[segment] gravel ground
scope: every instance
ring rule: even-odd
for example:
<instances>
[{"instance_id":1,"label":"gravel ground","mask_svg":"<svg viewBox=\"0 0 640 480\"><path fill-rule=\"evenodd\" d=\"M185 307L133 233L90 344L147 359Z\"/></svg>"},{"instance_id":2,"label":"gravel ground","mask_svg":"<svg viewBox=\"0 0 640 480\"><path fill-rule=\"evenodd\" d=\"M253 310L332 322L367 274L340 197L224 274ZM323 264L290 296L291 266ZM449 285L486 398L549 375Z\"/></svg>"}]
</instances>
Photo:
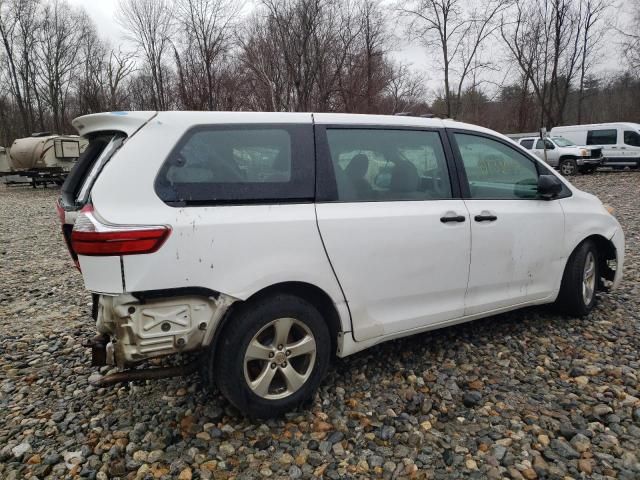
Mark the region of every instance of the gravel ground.
<instances>
[{"instance_id":1,"label":"gravel ground","mask_svg":"<svg viewBox=\"0 0 640 480\"><path fill-rule=\"evenodd\" d=\"M387 478L640 478L640 359L639 295L640 291L640 174L631 172L576 177L575 183L613 206L627 234L626 277L619 291L601 296L598 308L586 319L563 318L546 309L529 309L391 342L336 362L308 410L289 415L281 420L255 424L243 418L216 393L202 391L197 376L163 380L132 386L96 389L86 382L91 372L89 353L80 343L94 334L90 313L90 299L69 259L59 232L54 207L55 190L0 187L0 270L3 274L0 295L0 478L232 478L382 477Z\"/></svg>"}]
</instances>

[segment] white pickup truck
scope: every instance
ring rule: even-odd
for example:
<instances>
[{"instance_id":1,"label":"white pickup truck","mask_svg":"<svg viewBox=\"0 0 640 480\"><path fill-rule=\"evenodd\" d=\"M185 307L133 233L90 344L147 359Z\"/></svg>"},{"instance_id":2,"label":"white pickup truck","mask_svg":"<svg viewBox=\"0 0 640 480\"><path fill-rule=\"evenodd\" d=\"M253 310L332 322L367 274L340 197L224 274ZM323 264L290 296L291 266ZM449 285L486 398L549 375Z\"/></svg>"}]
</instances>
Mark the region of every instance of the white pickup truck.
<instances>
[{"instance_id":1,"label":"white pickup truck","mask_svg":"<svg viewBox=\"0 0 640 480\"><path fill-rule=\"evenodd\" d=\"M544 139L537 137L526 137L518 139L518 143L523 147L533 153L551 166L557 169L565 176L569 176L578 173L593 173L603 162L601 146L577 146L572 142L562 137L556 136L551 136ZM546 159L545 156L545 142L546 144Z\"/></svg>"}]
</instances>

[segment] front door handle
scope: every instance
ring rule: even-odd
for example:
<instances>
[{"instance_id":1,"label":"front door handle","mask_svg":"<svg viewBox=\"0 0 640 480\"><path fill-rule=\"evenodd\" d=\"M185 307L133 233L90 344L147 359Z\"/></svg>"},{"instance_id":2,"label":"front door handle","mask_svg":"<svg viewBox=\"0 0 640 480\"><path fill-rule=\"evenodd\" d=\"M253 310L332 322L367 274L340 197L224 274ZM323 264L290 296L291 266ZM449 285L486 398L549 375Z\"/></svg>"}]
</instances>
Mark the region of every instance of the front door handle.
<instances>
[{"instance_id":1,"label":"front door handle","mask_svg":"<svg viewBox=\"0 0 640 480\"><path fill-rule=\"evenodd\" d=\"M467 217L460 215L453 215L449 216L445 216L440 218L440 221L443 223L456 222L460 223L465 221Z\"/></svg>"},{"instance_id":2,"label":"front door handle","mask_svg":"<svg viewBox=\"0 0 640 480\"><path fill-rule=\"evenodd\" d=\"M495 221L497 220L497 216L493 215L477 215L473 218L477 222L491 221L489 222Z\"/></svg>"}]
</instances>

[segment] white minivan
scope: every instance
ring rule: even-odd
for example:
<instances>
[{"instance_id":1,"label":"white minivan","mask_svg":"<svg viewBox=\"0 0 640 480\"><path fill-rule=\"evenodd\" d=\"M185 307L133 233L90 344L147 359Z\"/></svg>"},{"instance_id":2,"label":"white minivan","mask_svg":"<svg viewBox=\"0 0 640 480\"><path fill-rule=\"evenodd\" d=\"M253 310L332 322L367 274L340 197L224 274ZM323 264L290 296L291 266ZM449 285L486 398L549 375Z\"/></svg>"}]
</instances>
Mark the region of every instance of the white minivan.
<instances>
[{"instance_id":1,"label":"white minivan","mask_svg":"<svg viewBox=\"0 0 640 480\"><path fill-rule=\"evenodd\" d=\"M578 145L601 146L604 159L602 165L617 168L629 167L634 169L640 167L640 124L619 122L620 123L610 123L553 127L549 135L565 137Z\"/></svg>"},{"instance_id":2,"label":"white minivan","mask_svg":"<svg viewBox=\"0 0 640 480\"><path fill-rule=\"evenodd\" d=\"M92 378L97 385L180 374L199 369L206 383L215 385L241 411L256 418L279 415L309 398L320 383L333 356L344 357L384 341L528 306L553 303L569 315L587 315L596 303L596 291L616 287L622 276L625 237L618 222L596 197L576 189L551 168L507 138L491 130L455 121L412 117L339 114L223 112L120 112L82 116L72 123L91 143L63 187L58 207L68 245L82 272L86 288L97 296L97 335L90 343L96 364L114 365L122 371ZM200 354L196 360L182 367L135 368L148 359L185 352Z\"/></svg>"}]
</instances>

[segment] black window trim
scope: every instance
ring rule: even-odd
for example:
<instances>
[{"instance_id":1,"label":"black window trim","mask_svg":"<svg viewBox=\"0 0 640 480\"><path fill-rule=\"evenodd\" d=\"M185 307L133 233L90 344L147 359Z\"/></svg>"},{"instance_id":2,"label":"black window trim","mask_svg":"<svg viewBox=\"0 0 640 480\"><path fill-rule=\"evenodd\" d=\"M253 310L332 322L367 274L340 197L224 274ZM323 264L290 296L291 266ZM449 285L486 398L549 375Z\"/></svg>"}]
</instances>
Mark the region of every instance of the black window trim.
<instances>
[{"instance_id":1,"label":"black window trim","mask_svg":"<svg viewBox=\"0 0 640 480\"><path fill-rule=\"evenodd\" d=\"M533 163L536 169L538 176L545 174L552 174L547 167L530 152L522 148L515 148L516 146L504 139L484 132L455 128L446 128L447 135L451 146L455 163L458 170L458 175L460 183L460 189L463 199L480 201L487 200L518 201L545 200L544 201L556 200L573 196L571 191L563 182L563 191L558 195L552 199L532 198L505 198L501 197L491 198L472 198L470 190L469 183L464 166L460 150L455 137L456 134L470 135L484 138L495 141L505 146L528 159Z\"/></svg>"},{"instance_id":2,"label":"black window trim","mask_svg":"<svg viewBox=\"0 0 640 480\"><path fill-rule=\"evenodd\" d=\"M460 185L457 168L453 159L452 151L444 127L431 127L377 124L370 125L366 124L348 124L314 124L314 134L316 150L316 203L368 203L415 202L428 202L461 199ZM428 132L437 133L442 145L449 177L451 192L451 198L417 200L413 199L398 199L390 200L386 199L374 200L342 200L338 199L337 184L333 164L328 143L327 131L333 129L366 130L398 130Z\"/></svg>"},{"instance_id":3,"label":"black window trim","mask_svg":"<svg viewBox=\"0 0 640 480\"><path fill-rule=\"evenodd\" d=\"M154 179L154 192L162 202L174 208L215 206L262 205L275 205L284 203L291 204L304 204L313 203L315 198L316 168L312 122L288 122L286 123L227 123L223 124L213 123L196 124L186 130L165 158ZM313 169L309 175L310 195L284 195L280 197L270 195L266 198L203 199L199 200L173 201L163 199L158 190L161 176L164 172L170 158L183 147L193 134L202 131L237 130L269 130L281 129L287 131L291 139L291 171L292 179L296 168L294 157L297 156L311 158L305 168ZM270 190L284 182L264 183L265 190ZM291 130L295 128L306 128L307 132L303 136ZM305 185L299 185L301 189Z\"/></svg>"}]
</instances>

